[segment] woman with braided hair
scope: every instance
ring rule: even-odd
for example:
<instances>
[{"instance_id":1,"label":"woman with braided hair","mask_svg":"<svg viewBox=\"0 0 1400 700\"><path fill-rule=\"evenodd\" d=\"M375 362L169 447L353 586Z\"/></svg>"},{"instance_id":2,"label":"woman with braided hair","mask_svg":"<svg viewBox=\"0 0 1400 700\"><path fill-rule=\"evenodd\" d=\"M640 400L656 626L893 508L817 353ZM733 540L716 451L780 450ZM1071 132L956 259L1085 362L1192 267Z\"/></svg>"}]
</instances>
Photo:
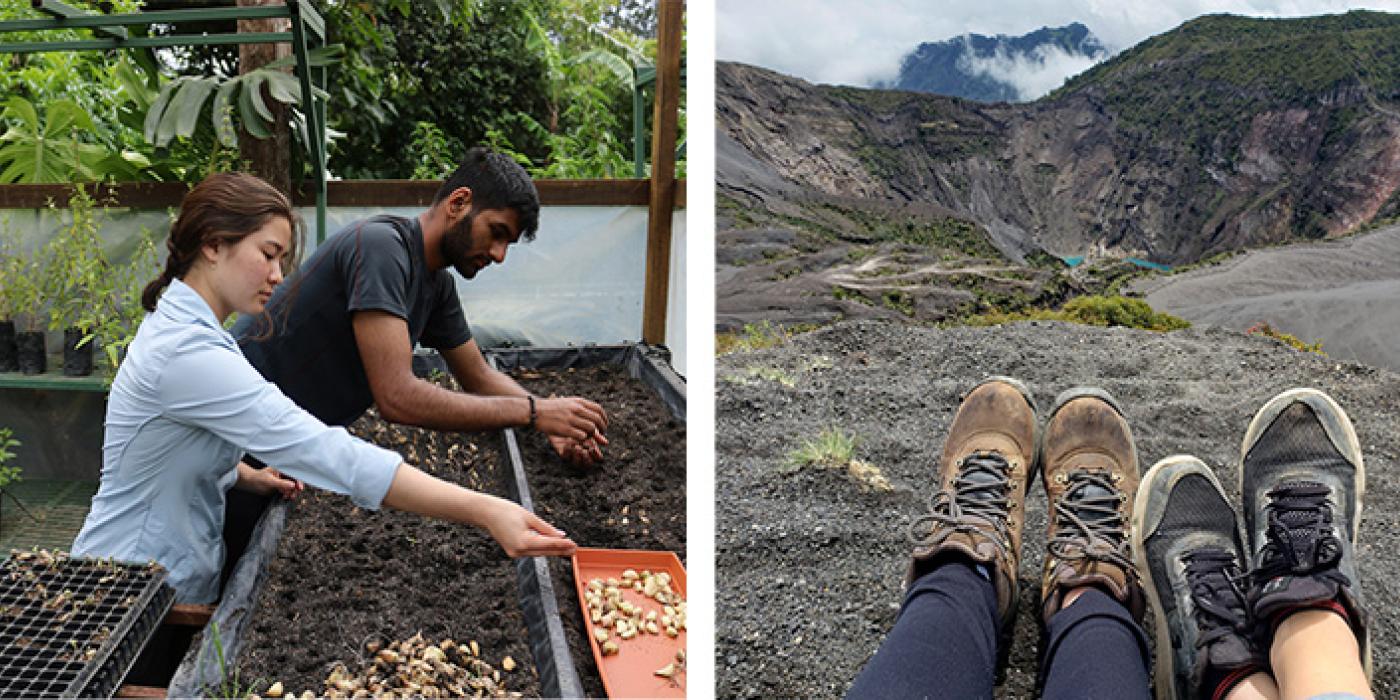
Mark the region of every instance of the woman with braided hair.
<instances>
[{"instance_id":1,"label":"woman with braided hair","mask_svg":"<svg viewBox=\"0 0 1400 700\"><path fill-rule=\"evenodd\" d=\"M263 181L247 174L225 173L209 176L186 196L167 240L168 257L163 273L146 287L141 301L150 314L143 321L114 380L107 405L100 489L73 549L74 554L140 561L155 560L167 568L179 603L210 603L217 600L224 553L222 530L227 490L234 488L292 497L305 483L349 496L360 507L377 509L380 504L486 529L510 556L567 555L576 547L563 533L512 502L439 480L402 461L400 455L354 438L342 428L326 426L292 402L249 364L223 325L231 314L258 315L298 255L298 219L286 197ZM254 470L239 460L246 453L283 470Z\"/></svg>"}]
</instances>

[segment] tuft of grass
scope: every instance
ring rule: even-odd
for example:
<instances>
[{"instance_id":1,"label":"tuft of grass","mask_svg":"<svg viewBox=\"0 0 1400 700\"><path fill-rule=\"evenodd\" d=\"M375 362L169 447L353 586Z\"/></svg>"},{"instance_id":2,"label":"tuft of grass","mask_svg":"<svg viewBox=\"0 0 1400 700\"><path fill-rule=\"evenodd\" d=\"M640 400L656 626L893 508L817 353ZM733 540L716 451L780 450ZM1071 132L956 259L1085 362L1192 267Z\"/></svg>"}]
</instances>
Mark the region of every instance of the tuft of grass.
<instances>
[{"instance_id":1,"label":"tuft of grass","mask_svg":"<svg viewBox=\"0 0 1400 700\"><path fill-rule=\"evenodd\" d=\"M221 680L217 686L206 689L214 691L210 695L220 698L244 698L254 695L257 688L265 685L264 679L260 678L250 682L244 681L236 668L230 669L226 658L218 625L215 621L210 626L213 644L220 672Z\"/></svg>"},{"instance_id":2,"label":"tuft of grass","mask_svg":"<svg viewBox=\"0 0 1400 700\"><path fill-rule=\"evenodd\" d=\"M1153 310L1145 301L1119 296L1081 296L1071 300L1058 310L1036 309L1013 313L993 312L971 316L964 320L965 325L978 326L987 326L1016 321L1033 320L1065 321L1104 327L1117 326L1162 332L1190 328L1190 322L1166 313Z\"/></svg>"},{"instance_id":3,"label":"tuft of grass","mask_svg":"<svg viewBox=\"0 0 1400 700\"><path fill-rule=\"evenodd\" d=\"M1323 343L1320 339L1310 344L1293 335L1276 330L1268 322L1259 322L1245 331L1247 335L1261 335L1268 337L1302 352L1311 352L1326 357L1326 353L1322 349Z\"/></svg>"},{"instance_id":4,"label":"tuft of grass","mask_svg":"<svg viewBox=\"0 0 1400 700\"><path fill-rule=\"evenodd\" d=\"M854 459L854 453L859 439L835 427L827 427L814 438L805 440L801 446L790 452L787 459L789 467L794 470L809 467L842 471L863 488L879 491L890 491L893 487L877 466L861 460Z\"/></svg>"},{"instance_id":5,"label":"tuft of grass","mask_svg":"<svg viewBox=\"0 0 1400 700\"><path fill-rule=\"evenodd\" d=\"M841 428L829 427L820 432L816 438L805 440L802 446L788 454L788 465L799 468L804 466L843 467L851 461L858 441L854 435L847 435Z\"/></svg>"}]
</instances>

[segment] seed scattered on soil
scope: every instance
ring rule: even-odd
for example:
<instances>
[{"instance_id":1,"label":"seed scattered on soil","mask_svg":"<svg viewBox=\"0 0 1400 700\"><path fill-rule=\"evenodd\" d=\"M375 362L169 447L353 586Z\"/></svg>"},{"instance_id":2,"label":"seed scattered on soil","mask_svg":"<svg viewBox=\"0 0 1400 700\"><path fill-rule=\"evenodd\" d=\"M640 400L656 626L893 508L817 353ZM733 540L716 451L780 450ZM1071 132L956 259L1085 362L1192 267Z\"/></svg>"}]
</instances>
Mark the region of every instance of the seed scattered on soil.
<instances>
[{"instance_id":1,"label":"seed scattered on soil","mask_svg":"<svg viewBox=\"0 0 1400 700\"><path fill-rule=\"evenodd\" d=\"M509 691L501 681L500 671L446 638L434 646L419 633L406 640L391 642L381 648L378 642L367 643L365 647L370 659L353 672L343 664L337 664L324 681L323 697L333 700L368 697L401 698L446 698L467 697L520 698L522 693ZM269 697L281 697L286 693L283 684L278 680L263 693ZM506 655L500 665L508 672L516 668L513 658ZM312 690L304 690L301 697L316 697Z\"/></svg>"}]
</instances>

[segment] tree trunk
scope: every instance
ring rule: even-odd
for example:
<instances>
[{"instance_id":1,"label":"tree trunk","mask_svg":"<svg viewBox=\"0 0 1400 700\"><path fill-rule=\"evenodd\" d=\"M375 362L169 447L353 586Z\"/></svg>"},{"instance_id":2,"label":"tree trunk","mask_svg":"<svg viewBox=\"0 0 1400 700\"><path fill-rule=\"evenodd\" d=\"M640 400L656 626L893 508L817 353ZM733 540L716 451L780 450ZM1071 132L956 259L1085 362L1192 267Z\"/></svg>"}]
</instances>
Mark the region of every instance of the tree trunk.
<instances>
[{"instance_id":1,"label":"tree trunk","mask_svg":"<svg viewBox=\"0 0 1400 700\"><path fill-rule=\"evenodd\" d=\"M292 145L287 107L275 102L264 88L263 96L275 118L271 138L257 139L241 129L239 133L240 158L247 163L249 171L266 180L284 194L291 195L290 156ZM275 60L291 55L291 43L272 44L247 44L239 46L240 74L245 74ZM284 17L250 20L239 20L239 33L290 31L290 20ZM237 0L238 7L284 5L283 0Z\"/></svg>"}]
</instances>

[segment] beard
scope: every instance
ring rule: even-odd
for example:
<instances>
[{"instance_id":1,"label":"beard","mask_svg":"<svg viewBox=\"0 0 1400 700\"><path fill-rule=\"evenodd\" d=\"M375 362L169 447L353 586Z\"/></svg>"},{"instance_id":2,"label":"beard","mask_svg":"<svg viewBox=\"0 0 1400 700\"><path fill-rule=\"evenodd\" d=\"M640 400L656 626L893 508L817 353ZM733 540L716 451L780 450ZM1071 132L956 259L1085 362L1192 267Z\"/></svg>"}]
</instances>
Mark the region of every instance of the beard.
<instances>
[{"instance_id":1,"label":"beard","mask_svg":"<svg viewBox=\"0 0 1400 700\"><path fill-rule=\"evenodd\" d=\"M474 209L444 235L441 249L444 257L451 266L463 277L471 280L481 268L471 254L471 231L475 216Z\"/></svg>"}]
</instances>

